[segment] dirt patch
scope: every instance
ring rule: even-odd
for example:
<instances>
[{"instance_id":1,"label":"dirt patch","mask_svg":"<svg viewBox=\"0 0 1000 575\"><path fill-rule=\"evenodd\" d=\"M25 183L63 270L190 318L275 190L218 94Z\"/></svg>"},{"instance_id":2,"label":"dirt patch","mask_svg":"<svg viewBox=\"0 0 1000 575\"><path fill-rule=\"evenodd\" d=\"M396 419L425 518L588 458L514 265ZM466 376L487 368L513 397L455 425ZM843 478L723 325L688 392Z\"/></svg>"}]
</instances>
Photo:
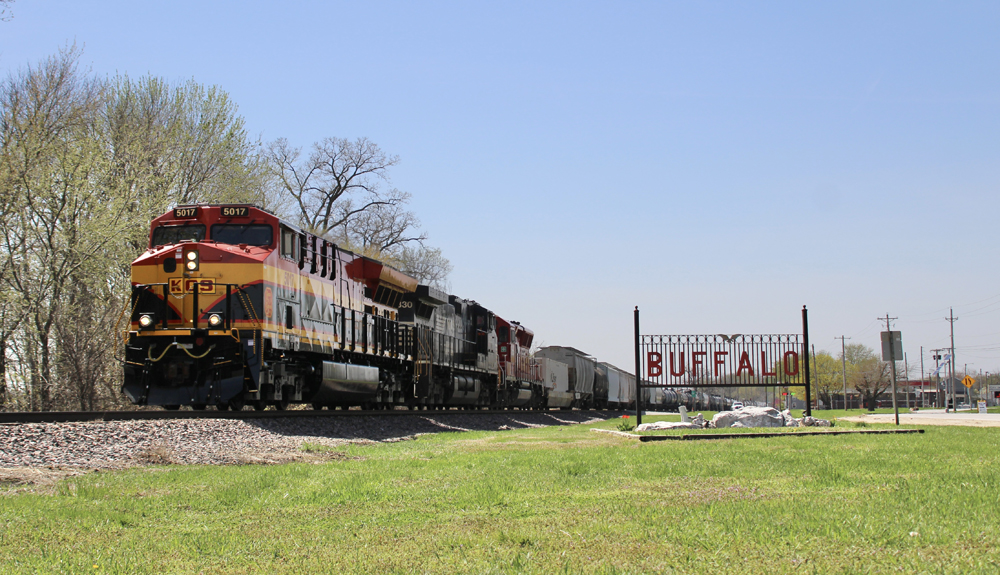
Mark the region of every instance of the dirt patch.
<instances>
[{"instance_id":1,"label":"dirt patch","mask_svg":"<svg viewBox=\"0 0 1000 575\"><path fill-rule=\"evenodd\" d=\"M91 471L86 469L31 468L21 467L23 468L0 468L0 494L9 494L21 492L33 487L52 487L58 482L69 477L82 475Z\"/></svg>"},{"instance_id":2,"label":"dirt patch","mask_svg":"<svg viewBox=\"0 0 1000 575\"><path fill-rule=\"evenodd\" d=\"M912 413L899 413L899 424L918 425L961 426L984 427L1000 427L1000 417L997 413L984 415L972 414ZM895 414L865 414L858 416L842 417L838 420L860 423L895 423Z\"/></svg>"}]
</instances>

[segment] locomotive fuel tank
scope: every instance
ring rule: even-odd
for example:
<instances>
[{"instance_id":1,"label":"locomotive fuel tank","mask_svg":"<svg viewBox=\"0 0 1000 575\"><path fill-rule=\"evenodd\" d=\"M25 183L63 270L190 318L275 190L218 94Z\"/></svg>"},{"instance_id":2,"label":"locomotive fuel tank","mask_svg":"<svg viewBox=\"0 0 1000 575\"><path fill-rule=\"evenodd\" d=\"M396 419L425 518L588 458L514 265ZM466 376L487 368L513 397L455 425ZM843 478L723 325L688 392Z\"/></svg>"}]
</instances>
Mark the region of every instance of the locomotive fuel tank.
<instances>
[{"instance_id":1,"label":"locomotive fuel tank","mask_svg":"<svg viewBox=\"0 0 1000 575\"><path fill-rule=\"evenodd\" d=\"M378 393L379 379L379 369L375 367L322 361L322 377L320 387L310 401L319 404L340 404L349 405L373 401Z\"/></svg>"}]
</instances>

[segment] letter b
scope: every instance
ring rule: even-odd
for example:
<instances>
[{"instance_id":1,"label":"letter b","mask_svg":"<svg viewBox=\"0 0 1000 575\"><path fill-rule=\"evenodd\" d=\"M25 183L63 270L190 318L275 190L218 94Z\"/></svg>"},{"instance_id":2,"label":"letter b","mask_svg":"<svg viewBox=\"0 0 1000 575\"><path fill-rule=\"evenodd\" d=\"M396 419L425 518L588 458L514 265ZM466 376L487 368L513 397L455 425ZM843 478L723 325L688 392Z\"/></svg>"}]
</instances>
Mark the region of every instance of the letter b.
<instances>
[{"instance_id":1,"label":"letter b","mask_svg":"<svg viewBox=\"0 0 1000 575\"><path fill-rule=\"evenodd\" d=\"M651 352L647 352L647 373L650 378L658 377L662 375L662 355L658 352L649 351Z\"/></svg>"}]
</instances>

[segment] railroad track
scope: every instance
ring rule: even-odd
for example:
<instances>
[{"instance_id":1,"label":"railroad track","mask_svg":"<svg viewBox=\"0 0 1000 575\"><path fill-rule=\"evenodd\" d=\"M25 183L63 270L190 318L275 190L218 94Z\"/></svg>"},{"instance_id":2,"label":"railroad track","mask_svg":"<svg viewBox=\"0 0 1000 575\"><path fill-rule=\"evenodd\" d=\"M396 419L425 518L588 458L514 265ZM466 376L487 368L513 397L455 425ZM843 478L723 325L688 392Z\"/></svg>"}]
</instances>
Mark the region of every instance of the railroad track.
<instances>
[{"instance_id":1,"label":"railroad track","mask_svg":"<svg viewBox=\"0 0 1000 575\"><path fill-rule=\"evenodd\" d=\"M216 411L212 410L196 411L108 411L82 412L14 412L0 413L0 424L35 423L54 423L100 421L161 420L174 419L270 419L316 417L394 416L419 415L489 415L523 413L560 413L562 410L485 410L439 409L418 410L397 409L393 410L314 410ZM575 412L592 414L605 413L597 410L572 410Z\"/></svg>"}]
</instances>

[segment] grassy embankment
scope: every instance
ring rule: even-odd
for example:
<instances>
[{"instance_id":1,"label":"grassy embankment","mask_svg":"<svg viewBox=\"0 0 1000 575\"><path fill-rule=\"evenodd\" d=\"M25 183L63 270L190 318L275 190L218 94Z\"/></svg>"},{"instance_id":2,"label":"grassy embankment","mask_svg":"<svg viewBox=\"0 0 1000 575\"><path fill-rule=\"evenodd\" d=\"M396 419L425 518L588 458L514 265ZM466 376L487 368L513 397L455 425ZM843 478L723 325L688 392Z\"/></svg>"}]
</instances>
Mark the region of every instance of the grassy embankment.
<instances>
[{"instance_id":1,"label":"grassy embankment","mask_svg":"<svg viewBox=\"0 0 1000 575\"><path fill-rule=\"evenodd\" d=\"M66 480L52 488L23 489L6 486L0 501L0 572L152 573L171 572L239 573L363 572L500 573L886 573L890 572L995 573L1000 569L1000 515L996 511L1000 473L1000 434L997 430L953 427L929 428L924 435L811 437L644 444L590 431L588 425L494 432L448 433L400 443L349 447L329 463L230 467L162 467L86 475ZM617 419L599 425L615 428Z\"/></svg>"}]
</instances>

